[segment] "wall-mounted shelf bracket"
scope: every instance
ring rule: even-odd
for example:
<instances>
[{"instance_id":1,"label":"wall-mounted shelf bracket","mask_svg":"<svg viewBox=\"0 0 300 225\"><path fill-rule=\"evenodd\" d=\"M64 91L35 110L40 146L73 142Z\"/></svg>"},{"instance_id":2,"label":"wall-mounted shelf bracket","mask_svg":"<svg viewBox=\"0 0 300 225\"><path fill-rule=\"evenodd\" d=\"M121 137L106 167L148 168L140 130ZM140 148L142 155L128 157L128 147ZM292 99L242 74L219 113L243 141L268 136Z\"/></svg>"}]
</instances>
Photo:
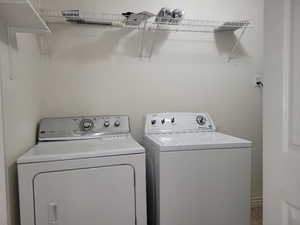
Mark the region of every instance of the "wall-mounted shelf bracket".
<instances>
[{"instance_id":1,"label":"wall-mounted shelf bracket","mask_svg":"<svg viewBox=\"0 0 300 225\"><path fill-rule=\"evenodd\" d=\"M33 33L47 32L51 32L51 30L35 8L29 0L0 0L0 20L2 23L15 28L18 29L18 32Z\"/></svg>"},{"instance_id":2,"label":"wall-mounted shelf bracket","mask_svg":"<svg viewBox=\"0 0 300 225\"><path fill-rule=\"evenodd\" d=\"M7 32L8 50L8 54L9 72L9 78L10 80L14 80L15 76L14 65L13 55L13 51L14 47L17 49L16 32L15 32L13 27L9 26L7 26Z\"/></svg>"},{"instance_id":3,"label":"wall-mounted shelf bracket","mask_svg":"<svg viewBox=\"0 0 300 225\"><path fill-rule=\"evenodd\" d=\"M147 20L145 20L143 26L142 31L141 29L142 33L141 35L142 35L141 39L140 54L139 53L141 59L142 58L144 57L144 52L145 38L147 26Z\"/></svg>"},{"instance_id":4,"label":"wall-mounted shelf bracket","mask_svg":"<svg viewBox=\"0 0 300 225\"><path fill-rule=\"evenodd\" d=\"M43 33L35 35L37 36L38 46L39 44L40 54L42 55L49 56L49 40L48 35L50 35L46 33Z\"/></svg>"},{"instance_id":5,"label":"wall-mounted shelf bracket","mask_svg":"<svg viewBox=\"0 0 300 225\"><path fill-rule=\"evenodd\" d=\"M38 11L34 7L30 0L0 0L0 20L7 28L8 55L9 65L9 79L12 80L15 78L14 64L13 55L14 49L18 50L16 32L26 33L42 33L51 32L51 31L46 23L40 15Z\"/></svg>"},{"instance_id":6,"label":"wall-mounted shelf bracket","mask_svg":"<svg viewBox=\"0 0 300 225\"><path fill-rule=\"evenodd\" d=\"M159 22L156 26L156 28L154 30L154 36L153 38L151 47L149 53L149 60L150 60L153 54L153 53L155 46L157 38L157 37L159 30L159 24L160 26Z\"/></svg>"},{"instance_id":7,"label":"wall-mounted shelf bracket","mask_svg":"<svg viewBox=\"0 0 300 225\"><path fill-rule=\"evenodd\" d=\"M241 32L240 32L239 36L234 45L232 48L231 52L230 53L227 61L230 62L231 60L232 59L233 59L236 53L236 49L237 50L239 45L240 45L241 40L247 28L247 26L243 27Z\"/></svg>"}]
</instances>

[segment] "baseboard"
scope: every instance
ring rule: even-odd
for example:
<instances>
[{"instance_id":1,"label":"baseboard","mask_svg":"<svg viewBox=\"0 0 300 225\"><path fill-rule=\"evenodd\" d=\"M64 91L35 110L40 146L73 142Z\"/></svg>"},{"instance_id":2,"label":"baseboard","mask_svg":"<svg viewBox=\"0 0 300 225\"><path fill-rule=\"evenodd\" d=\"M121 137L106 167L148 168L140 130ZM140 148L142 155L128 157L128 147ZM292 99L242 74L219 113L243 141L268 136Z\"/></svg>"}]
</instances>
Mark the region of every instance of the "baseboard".
<instances>
[{"instance_id":1,"label":"baseboard","mask_svg":"<svg viewBox=\"0 0 300 225\"><path fill-rule=\"evenodd\" d=\"M251 201L251 207L262 207L263 203L263 198L262 194L260 195L252 196Z\"/></svg>"}]
</instances>

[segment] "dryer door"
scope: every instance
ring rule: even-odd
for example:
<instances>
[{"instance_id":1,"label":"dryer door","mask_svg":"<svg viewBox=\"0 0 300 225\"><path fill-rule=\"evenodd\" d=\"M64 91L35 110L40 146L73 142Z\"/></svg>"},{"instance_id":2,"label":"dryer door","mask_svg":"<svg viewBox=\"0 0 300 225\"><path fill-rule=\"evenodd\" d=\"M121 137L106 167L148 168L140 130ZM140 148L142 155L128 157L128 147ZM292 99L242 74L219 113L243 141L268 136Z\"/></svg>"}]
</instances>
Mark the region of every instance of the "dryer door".
<instances>
[{"instance_id":1,"label":"dryer door","mask_svg":"<svg viewBox=\"0 0 300 225\"><path fill-rule=\"evenodd\" d=\"M120 166L115 166L80 169L42 173L36 176L34 180L35 221L36 219L36 225L97 225L103 224L106 225L115 225L119 224L126 225L135 225L135 202L134 169L126 164Z\"/></svg>"}]
</instances>

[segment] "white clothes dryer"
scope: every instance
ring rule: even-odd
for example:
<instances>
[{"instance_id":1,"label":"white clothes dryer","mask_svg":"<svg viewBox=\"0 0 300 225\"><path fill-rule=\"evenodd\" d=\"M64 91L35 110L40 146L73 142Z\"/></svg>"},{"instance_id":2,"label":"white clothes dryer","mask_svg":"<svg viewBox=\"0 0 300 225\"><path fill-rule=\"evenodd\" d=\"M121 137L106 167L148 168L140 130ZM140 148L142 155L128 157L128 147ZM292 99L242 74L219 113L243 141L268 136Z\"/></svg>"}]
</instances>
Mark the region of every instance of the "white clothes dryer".
<instances>
[{"instance_id":1,"label":"white clothes dryer","mask_svg":"<svg viewBox=\"0 0 300 225\"><path fill-rule=\"evenodd\" d=\"M97 225L101 224L110 225L146 225L146 197L145 164L145 149L130 136L129 120L128 116L94 116L87 117L50 118L41 120L38 133L38 143L33 148L18 159L18 167L21 225Z\"/></svg>"}]
</instances>

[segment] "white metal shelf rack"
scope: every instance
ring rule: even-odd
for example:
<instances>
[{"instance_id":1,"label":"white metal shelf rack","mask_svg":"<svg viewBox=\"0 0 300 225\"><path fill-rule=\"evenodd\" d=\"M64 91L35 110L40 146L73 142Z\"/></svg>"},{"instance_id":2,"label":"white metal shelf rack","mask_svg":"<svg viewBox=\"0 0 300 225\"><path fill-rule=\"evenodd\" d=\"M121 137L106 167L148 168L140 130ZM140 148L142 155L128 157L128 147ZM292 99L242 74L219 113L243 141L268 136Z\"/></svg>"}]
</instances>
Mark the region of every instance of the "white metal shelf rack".
<instances>
[{"instance_id":1,"label":"white metal shelf rack","mask_svg":"<svg viewBox=\"0 0 300 225\"><path fill-rule=\"evenodd\" d=\"M232 48L231 52L227 60L230 61L234 55L235 51L237 48L246 29L250 27L250 23L248 20L228 22L224 21L208 20L186 19L182 20L178 23L178 21L174 20L170 20L167 22L162 22L163 18L157 18L156 21L151 24L151 28L155 33L149 55L150 59L151 57L155 46L156 36L157 32L161 31L178 32L199 32L206 33L229 32L233 32L240 29L242 30L239 35L238 39ZM141 50L141 54L142 52L144 50Z\"/></svg>"},{"instance_id":2,"label":"white metal shelf rack","mask_svg":"<svg viewBox=\"0 0 300 225\"><path fill-rule=\"evenodd\" d=\"M110 26L113 27L117 27L121 29L135 29L143 31L140 50L140 56L145 57L143 53L144 52L145 38L145 31L150 31L154 32L154 35L148 57L151 58L155 45L157 33L165 31L172 32L201 32L205 33L228 32L233 32L237 30L241 30L237 39L236 43L232 46L232 50L228 58L228 62L232 59L243 36L246 30L251 27L249 20L235 21L222 21L210 20L188 19L184 19L180 21L173 19L168 19L166 23L166 18L153 17L144 21L138 25L128 25L124 16L117 14L100 13L95 11L80 11L80 16L76 15L63 16L62 10L45 9L41 9L40 12L43 18L49 23L65 23L82 24L82 21L88 22L89 24ZM78 20L79 16L81 20Z\"/></svg>"},{"instance_id":3,"label":"white metal shelf rack","mask_svg":"<svg viewBox=\"0 0 300 225\"><path fill-rule=\"evenodd\" d=\"M84 11L80 10L80 19L81 19L90 23L91 25L108 26L124 28L137 29L141 28L141 26L134 26L126 25L125 23L126 21L124 16L120 14L114 14L102 13L95 11ZM62 23L81 24L83 23L78 20L78 16L74 15L70 15L66 17L62 15L62 10L44 9L40 9L40 12L43 18L49 23Z\"/></svg>"}]
</instances>

